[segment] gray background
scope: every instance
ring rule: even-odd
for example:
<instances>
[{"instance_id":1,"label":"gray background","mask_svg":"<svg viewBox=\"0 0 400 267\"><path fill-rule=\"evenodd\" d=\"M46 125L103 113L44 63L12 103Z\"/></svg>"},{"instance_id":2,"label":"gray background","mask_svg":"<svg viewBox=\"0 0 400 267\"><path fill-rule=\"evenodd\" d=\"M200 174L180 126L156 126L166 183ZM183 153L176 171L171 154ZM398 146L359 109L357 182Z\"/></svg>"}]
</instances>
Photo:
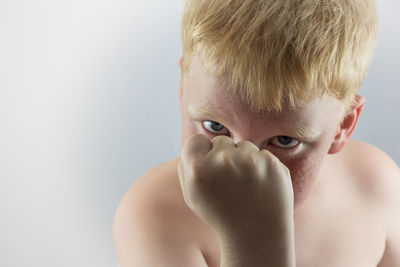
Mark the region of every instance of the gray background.
<instances>
[{"instance_id":1,"label":"gray background","mask_svg":"<svg viewBox=\"0 0 400 267\"><path fill-rule=\"evenodd\" d=\"M178 156L180 152L180 118L178 96L179 71L178 62L181 52L180 35L181 1L89 0L0 0L0 238L0 266L116 266L117 262L112 243L111 230L114 213L122 196L139 175L153 166ZM399 164L400 160L399 92L400 33L399 1L381 0L379 4L380 22L380 40L367 78L360 92L368 100L353 138L372 143L384 150Z\"/></svg>"}]
</instances>

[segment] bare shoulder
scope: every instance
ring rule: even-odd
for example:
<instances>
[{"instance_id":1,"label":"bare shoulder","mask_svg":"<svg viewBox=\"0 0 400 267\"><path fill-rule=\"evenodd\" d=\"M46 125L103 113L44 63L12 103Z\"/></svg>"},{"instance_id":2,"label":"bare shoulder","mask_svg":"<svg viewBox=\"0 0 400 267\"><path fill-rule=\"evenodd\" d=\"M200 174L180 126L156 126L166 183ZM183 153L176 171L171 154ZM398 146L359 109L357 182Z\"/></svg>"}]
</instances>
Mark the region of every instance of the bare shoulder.
<instances>
[{"instance_id":1,"label":"bare shoulder","mask_svg":"<svg viewBox=\"0 0 400 267\"><path fill-rule=\"evenodd\" d=\"M146 197L150 202L150 199L152 203L161 201L161 203L170 203L167 198L176 197L180 197L176 194L173 194L172 188L177 185L174 181L173 177L177 175L176 166L180 158L179 157L157 165L144 172L141 176L136 179L129 189L124 198Z\"/></svg>"},{"instance_id":2,"label":"bare shoulder","mask_svg":"<svg viewBox=\"0 0 400 267\"><path fill-rule=\"evenodd\" d=\"M113 229L113 239L116 252L121 266L186 266L207 267L206 262L193 236L194 234L193 228L197 221L190 215L190 211L184 204L180 189L176 168L179 158L174 159L157 165L143 173L131 186L120 202L114 218Z\"/></svg>"},{"instance_id":3,"label":"bare shoulder","mask_svg":"<svg viewBox=\"0 0 400 267\"><path fill-rule=\"evenodd\" d=\"M385 230L385 249L384 254L378 266L385 267L400 266L400 186L400 168L387 153L373 145L360 141L352 140L344 152L347 160L353 165L355 172L363 181L364 188L367 188L372 201L377 201L381 207Z\"/></svg>"},{"instance_id":4,"label":"bare shoulder","mask_svg":"<svg viewBox=\"0 0 400 267\"><path fill-rule=\"evenodd\" d=\"M400 185L399 171L399 167L387 153L375 146L366 142L352 139L348 143L344 149L342 159L348 163L346 165L349 172L375 188L384 191L380 193L390 193L384 190L391 190L395 187Z\"/></svg>"},{"instance_id":5,"label":"bare shoulder","mask_svg":"<svg viewBox=\"0 0 400 267\"><path fill-rule=\"evenodd\" d=\"M173 176L174 172L171 166L176 159L156 165L140 175L132 184L120 202L117 210L117 214L122 208L124 212L128 212L135 207L136 210L143 209L143 212L150 210L150 207L158 206L159 208L164 207L158 212L159 216L169 205L175 205L176 200L180 196L172 193L173 184L171 182L171 177Z\"/></svg>"},{"instance_id":6,"label":"bare shoulder","mask_svg":"<svg viewBox=\"0 0 400 267\"><path fill-rule=\"evenodd\" d=\"M344 153L350 156L354 156L356 158L361 159L364 161L371 162L376 161L377 163L384 164L385 167L390 166L398 169L399 168L390 156L385 152L381 149L369 143L359 140L351 139L348 143L344 149ZM374 164L370 167L375 167L379 168L379 164Z\"/></svg>"}]
</instances>

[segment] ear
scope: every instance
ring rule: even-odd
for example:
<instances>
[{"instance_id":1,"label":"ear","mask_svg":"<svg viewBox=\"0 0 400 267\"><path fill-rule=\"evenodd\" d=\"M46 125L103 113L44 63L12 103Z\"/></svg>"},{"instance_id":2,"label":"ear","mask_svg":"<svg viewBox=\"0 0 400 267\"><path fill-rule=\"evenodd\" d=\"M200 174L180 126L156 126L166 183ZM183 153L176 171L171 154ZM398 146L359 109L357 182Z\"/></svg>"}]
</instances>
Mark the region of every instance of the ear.
<instances>
[{"instance_id":1,"label":"ear","mask_svg":"<svg viewBox=\"0 0 400 267\"><path fill-rule=\"evenodd\" d=\"M180 76L179 91L180 110L182 113L182 100L183 84L183 57L181 57L179 61L180 72Z\"/></svg>"},{"instance_id":2,"label":"ear","mask_svg":"<svg viewBox=\"0 0 400 267\"><path fill-rule=\"evenodd\" d=\"M340 152L343 148L351 136L354 131L365 103L365 98L360 95L356 95L355 103L352 108L345 116L337 130L336 134L329 150L327 154L334 154Z\"/></svg>"}]
</instances>

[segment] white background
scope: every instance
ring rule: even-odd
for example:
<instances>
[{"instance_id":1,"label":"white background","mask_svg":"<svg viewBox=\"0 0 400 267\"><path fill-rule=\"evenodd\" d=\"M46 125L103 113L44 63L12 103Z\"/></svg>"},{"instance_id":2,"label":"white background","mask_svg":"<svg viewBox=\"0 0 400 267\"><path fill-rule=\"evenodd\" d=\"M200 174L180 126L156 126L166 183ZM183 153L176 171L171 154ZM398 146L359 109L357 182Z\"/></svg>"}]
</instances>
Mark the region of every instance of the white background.
<instances>
[{"instance_id":1,"label":"white background","mask_svg":"<svg viewBox=\"0 0 400 267\"><path fill-rule=\"evenodd\" d=\"M178 95L179 74L178 61L181 54L180 33L182 1L92 0L0 0L0 259L0 266L117 266L117 261L112 242L111 229L114 214L120 200L128 188L141 173L155 165L180 155L180 119ZM394 0L380 0L379 4L380 24L380 39L368 76L360 93L366 97L366 105L353 138L372 143L385 151L399 164L400 65L399 2Z\"/></svg>"}]
</instances>

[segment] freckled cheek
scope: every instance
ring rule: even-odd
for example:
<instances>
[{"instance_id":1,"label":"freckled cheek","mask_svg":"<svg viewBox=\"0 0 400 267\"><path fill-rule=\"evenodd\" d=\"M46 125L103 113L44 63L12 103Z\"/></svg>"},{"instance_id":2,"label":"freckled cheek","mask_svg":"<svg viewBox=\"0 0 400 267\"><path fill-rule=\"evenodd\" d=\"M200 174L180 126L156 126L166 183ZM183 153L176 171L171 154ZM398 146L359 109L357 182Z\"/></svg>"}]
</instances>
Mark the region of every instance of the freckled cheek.
<instances>
[{"instance_id":1,"label":"freckled cheek","mask_svg":"<svg viewBox=\"0 0 400 267\"><path fill-rule=\"evenodd\" d=\"M287 167L290 170L293 188L295 195L297 194L300 199L302 194L307 194L312 188L316 180L320 165L321 165L321 159L317 156L310 156L300 159L283 162Z\"/></svg>"}]
</instances>

